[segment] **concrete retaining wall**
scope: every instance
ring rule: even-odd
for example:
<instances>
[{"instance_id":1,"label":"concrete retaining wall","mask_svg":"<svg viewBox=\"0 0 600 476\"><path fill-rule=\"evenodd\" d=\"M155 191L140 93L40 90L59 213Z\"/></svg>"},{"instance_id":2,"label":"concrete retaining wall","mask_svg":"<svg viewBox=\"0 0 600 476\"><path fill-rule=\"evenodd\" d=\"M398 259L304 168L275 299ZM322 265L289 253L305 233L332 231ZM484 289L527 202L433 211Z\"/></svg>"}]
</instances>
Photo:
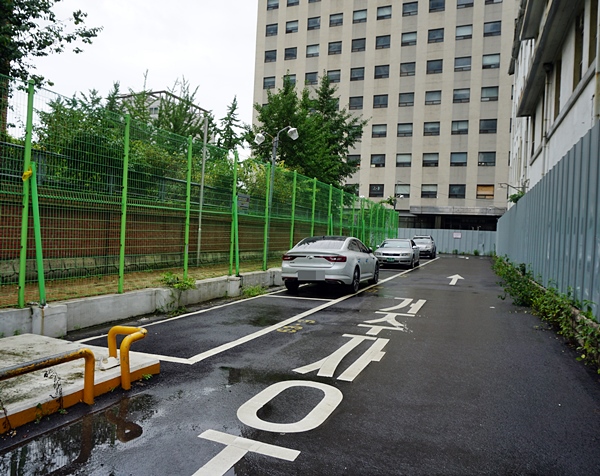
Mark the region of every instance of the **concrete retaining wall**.
<instances>
[{"instance_id":1,"label":"concrete retaining wall","mask_svg":"<svg viewBox=\"0 0 600 476\"><path fill-rule=\"evenodd\" d=\"M194 289L180 291L170 288L152 288L119 294L112 294L52 303L43 308L35 307L20 309L8 309L0 310L0 336L5 337L19 334L30 333L52 337L61 337L71 331L157 312L169 312L180 307L225 297L233 297L240 296L244 288L259 286L267 287L283 285L279 267L262 272L245 273L240 276L228 276L197 281Z\"/></svg>"}]
</instances>

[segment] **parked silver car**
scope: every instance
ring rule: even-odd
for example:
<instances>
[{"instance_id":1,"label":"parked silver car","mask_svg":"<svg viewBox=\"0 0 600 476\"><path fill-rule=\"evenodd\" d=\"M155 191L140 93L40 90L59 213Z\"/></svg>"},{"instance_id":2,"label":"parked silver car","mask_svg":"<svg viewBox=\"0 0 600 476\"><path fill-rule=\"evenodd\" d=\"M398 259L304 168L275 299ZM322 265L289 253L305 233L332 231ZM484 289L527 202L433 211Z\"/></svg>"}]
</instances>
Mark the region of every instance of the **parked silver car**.
<instances>
[{"instance_id":1,"label":"parked silver car","mask_svg":"<svg viewBox=\"0 0 600 476\"><path fill-rule=\"evenodd\" d=\"M282 259L282 278L287 289L292 292L296 292L301 283L327 283L348 285L353 293L357 292L361 282L368 281L370 285L377 283L379 276L379 264L372 251L357 238L345 236L313 236L302 240L284 255Z\"/></svg>"},{"instance_id":2,"label":"parked silver car","mask_svg":"<svg viewBox=\"0 0 600 476\"><path fill-rule=\"evenodd\" d=\"M411 268L420 265L420 259L419 248L413 240L409 239L386 239L375 251L375 255L379 262L380 266L389 265L405 265Z\"/></svg>"},{"instance_id":3,"label":"parked silver car","mask_svg":"<svg viewBox=\"0 0 600 476\"><path fill-rule=\"evenodd\" d=\"M430 258L436 258L437 252L437 248L434 240L432 236L428 235L417 235L412 238L419 248L420 252L420 256L426 256Z\"/></svg>"}]
</instances>

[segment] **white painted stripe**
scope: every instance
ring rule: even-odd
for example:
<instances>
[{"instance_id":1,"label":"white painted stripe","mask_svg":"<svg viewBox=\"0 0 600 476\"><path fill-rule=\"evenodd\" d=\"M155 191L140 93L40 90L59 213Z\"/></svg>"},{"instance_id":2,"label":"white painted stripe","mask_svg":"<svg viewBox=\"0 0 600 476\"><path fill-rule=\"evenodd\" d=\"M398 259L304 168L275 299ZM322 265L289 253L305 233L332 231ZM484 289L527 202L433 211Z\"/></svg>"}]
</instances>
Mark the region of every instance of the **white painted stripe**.
<instances>
[{"instance_id":1,"label":"white painted stripe","mask_svg":"<svg viewBox=\"0 0 600 476\"><path fill-rule=\"evenodd\" d=\"M264 455L286 460L289 461L293 461L301 452L283 447L255 441L241 437L237 437L229 434L210 429L202 433L199 437L205 439L230 446L234 446Z\"/></svg>"},{"instance_id":2,"label":"white painted stripe","mask_svg":"<svg viewBox=\"0 0 600 476\"><path fill-rule=\"evenodd\" d=\"M389 341L389 339L377 339L372 345L368 351L366 352L338 377L338 380L347 381L353 381L367 366L370 362L375 361L379 362L386 353L381 351Z\"/></svg>"},{"instance_id":3,"label":"white painted stripe","mask_svg":"<svg viewBox=\"0 0 600 476\"><path fill-rule=\"evenodd\" d=\"M265 297L269 297L283 299L305 300L314 301L331 301L331 299L321 298L316 298L297 296L281 296L269 295L265 295Z\"/></svg>"}]
</instances>

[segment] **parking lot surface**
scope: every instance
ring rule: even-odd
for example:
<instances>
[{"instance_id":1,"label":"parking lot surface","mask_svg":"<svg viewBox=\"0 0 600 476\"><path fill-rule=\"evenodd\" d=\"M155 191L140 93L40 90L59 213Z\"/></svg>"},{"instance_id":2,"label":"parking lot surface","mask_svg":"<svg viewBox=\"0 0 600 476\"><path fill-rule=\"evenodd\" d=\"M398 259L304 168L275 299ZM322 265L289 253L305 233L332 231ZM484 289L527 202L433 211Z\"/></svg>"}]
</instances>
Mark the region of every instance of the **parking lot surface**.
<instances>
[{"instance_id":1,"label":"parking lot surface","mask_svg":"<svg viewBox=\"0 0 600 476\"><path fill-rule=\"evenodd\" d=\"M535 316L503 299L489 258L442 257L423 261L417 269L383 268L379 284L361 287L359 294L349 296L344 288L303 286L297 296L282 290L247 300L216 303L181 317L135 321L149 330L147 338L136 343L134 350L160 357L161 375L137 384L130 392L118 391L99 399L91 410L83 405L64 415L54 415L20 429L16 437L0 441L0 474L171 475L470 475L474 474L581 475L594 473L600 459L600 382L597 374L574 359L577 354ZM106 337L88 333L68 337L103 346Z\"/></svg>"}]
</instances>

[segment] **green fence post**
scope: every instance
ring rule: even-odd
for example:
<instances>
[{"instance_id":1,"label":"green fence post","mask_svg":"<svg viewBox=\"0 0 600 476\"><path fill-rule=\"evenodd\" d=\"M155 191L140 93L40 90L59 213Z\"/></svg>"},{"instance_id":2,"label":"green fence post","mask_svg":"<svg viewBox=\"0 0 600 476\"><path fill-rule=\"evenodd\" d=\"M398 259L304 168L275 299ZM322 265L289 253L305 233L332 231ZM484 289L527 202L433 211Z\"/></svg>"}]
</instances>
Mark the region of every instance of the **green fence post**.
<instances>
[{"instance_id":1,"label":"green fence post","mask_svg":"<svg viewBox=\"0 0 600 476\"><path fill-rule=\"evenodd\" d=\"M293 171L293 183L292 206L291 222L290 231L290 248L294 247L294 239L295 217L296 204L297 182L297 171Z\"/></svg>"},{"instance_id":2,"label":"green fence post","mask_svg":"<svg viewBox=\"0 0 600 476\"><path fill-rule=\"evenodd\" d=\"M266 180L266 185L265 208L265 223L264 227L263 248L263 271L267 271L268 261L268 239L269 216L270 212L269 205L269 193L271 184L270 183L270 170L271 164L266 164L267 169Z\"/></svg>"},{"instance_id":3,"label":"green fence post","mask_svg":"<svg viewBox=\"0 0 600 476\"><path fill-rule=\"evenodd\" d=\"M121 205L120 243L119 266L118 294L123 293L124 283L125 246L126 242L126 230L127 208L128 180L128 167L129 153L130 131L131 119L130 115L125 115L124 147L123 176L123 181Z\"/></svg>"},{"instance_id":4,"label":"green fence post","mask_svg":"<svg viewBox=\"0 0 600 476\"><path fill-rule=\"evenodd\" d=\"M313 178L313 190L312 205L311 226L311 236L314 236L315 219L316 199L316 190L317 182L316 178Z\"/></svg>"},{"instance_id":5,"label":"green fence post","mask_svg":"<svg viewBox=\"0 0 600 476\"><path fill-rule=\"evenodd\" d=\"M344 205L344 193L342 189L340 189L340 209L339 230L339 234L343 236L343 225Z\"/></svg>"},{"instance_id":6,"label":"green fence post","mask_svg":"<svg viewBox=\"0 0 600 476\"><path fill-rule=\"evenodd\" d=\"M369 236L368 240L369 242L369 246L371 246L371 243L373 239L373 214L374 210L373 208L373 204L370 205L369 222Z\"/></svg>"},{"instance_id":7,"label":"green fence post","mask_svg":"<svg viewBox=\"0 0 600 476\"><path fill-rule=\"evenodd\" d=\"M328 235L333 235L333 228L332 207L332 199L333 187L331 183L329 187L328 209L328 222L327 231Z\"/></svg>"},{"instance_id":8,"label":"green fence post","mask_svg":"<svg viewBox=\"0 0 600 476\"><path fill-rule=\"evenodd\" d=\"M45 280L44 274L43 257L43 250L41 238L41 223L39 209L37 182L37 175L36 164L32 161L31 166L32 170L31 183L32 207L34 223L34 230L35 242L38 283L40 301L39 303L42 308L46 305Z\"/></svg>"},{"instance_id":9,"label":"green fence post","mask_svg":"<svg viewBox=\"0 0 600 476\"><path fill-rule=\"evenodd\" d=\"M26 273L27 251L28 225L29 213L29 199L30 185L27 179L30 174L32 142L33 116L34 88L34 84L31 79L28 83L28 101L27 106L26 129L23 170L23 185L22 208L20 255L19 261L18 298L18 307L21 308L25 307L25 289Z\"/></svg>"},{"instance_id":10,"label":"green fence post","mask_svg":"<svg viewBox=\"0 0 600 476\"><path fill-rule=\"evenodd\" d=\"M188 277L189 259L188 255L189 251L190 218L191 214L191 188L192 166L192 136L188 136L187 166L186 193L186 213L185 224L184 247L184 263L183 278L185 281Z\"/></svg>"},{"instance_id":11,"label":"green fence post","mask_svg":"<svg viewBox=\"0 0 600 476\"><path fill-rule=\"evenodd\" d=\"M233 263L235 259L236 275L239 276L239 251L238 206L237 180L238 155L237 150L234 150L234 164L233 171L232 194L232 218L230 238L230 254L229 275L232 275L233 271Z\"/></svg>"}]
</instances>

